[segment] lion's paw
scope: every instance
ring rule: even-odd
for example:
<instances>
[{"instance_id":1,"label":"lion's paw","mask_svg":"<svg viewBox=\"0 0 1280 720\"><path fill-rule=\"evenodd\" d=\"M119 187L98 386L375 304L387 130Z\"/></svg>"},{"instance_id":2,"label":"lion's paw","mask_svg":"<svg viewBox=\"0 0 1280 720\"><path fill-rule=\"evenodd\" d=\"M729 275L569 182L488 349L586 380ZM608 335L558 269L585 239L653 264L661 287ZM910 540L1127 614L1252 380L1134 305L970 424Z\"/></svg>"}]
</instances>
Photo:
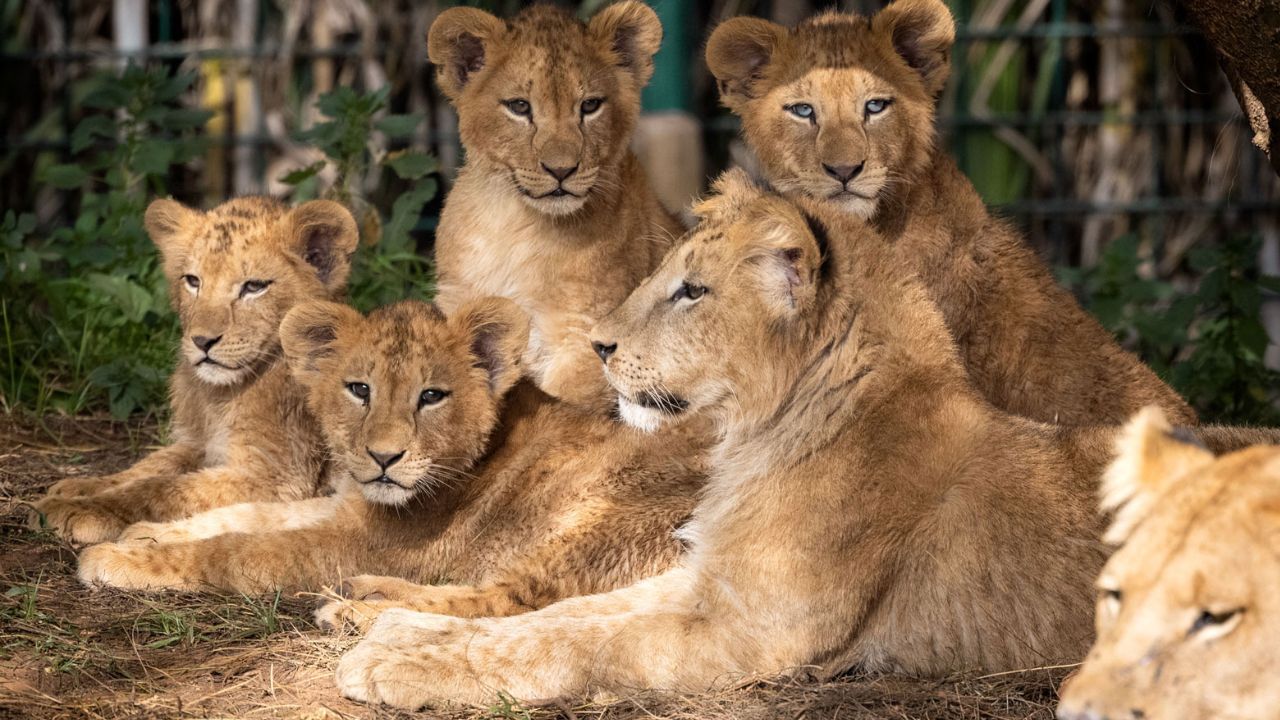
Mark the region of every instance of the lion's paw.
<instances>
[{"instance_id":1,"label":"lion's paw","mask_svg":"<svg viewBox=\"0 0 1280 720\"><path fill-rule=\"evenodd\" d=\"M140 521L128 526L117 539L118 543L141 544L155 544L185 542L200 539L198 535L192 532L183 521L173 522L158 522Z\"/></svg>"},{"instance_id":2,"label":"lion's paw","mask_svg":"<svg viewBox=\"0 0 1280 720\"><path fill-rule=\"evenodd\" d=\"M192 589L191 585L175 574L165 570L166 563L160 562L153 547L112 543L103 543L87 548L80 554L77 575L81 582L90 586L105 585L124 589L143 590L176 589Z\"/></svg>"},{"instance_id":3,"label":"lion's paw","mask_svg":"<svg viewBox=\"0 0 1280 720\"><path fill-rule=\"evenodd\" d=\"M34 504L30 522L33 528L50 528L61 537L77 544L89 544L109 541L117 538L125 526L124 522L113 513L93 502L91 498L63 498L47 497Z\"/></svg>"},{"instance_id":4,"label":"lion's paw","mask_svg":"<svg viewBox=\"0 0 1280 720\"><path fill-rule=\"evenodd\" d=\"M450 660L452 649L447 646L432 647L433 643L447 640L459 620L396 609L385 611L374 624L368 636L341 658L336 673L337 684L344 697L361 702L385 704L414 711L429 704L452 701L468 703L484 701L477 693L481 690L473 680L457 675L464 665L461 657Z\"/></svg>"},{"instance_id":5,"label":"lion's paw","mask_svg":"<svg viewBox=\"0 0 1280 720\"><path fill-rule=\"evenodd\" d=\"M392 602L377 600L370 601L354 600L331 600L320 606L315 613L315 620L318 627L329 632L340 633L349 630L360 632L366 632L385 610L402 607Z\"/></svg>"}]
</instances>

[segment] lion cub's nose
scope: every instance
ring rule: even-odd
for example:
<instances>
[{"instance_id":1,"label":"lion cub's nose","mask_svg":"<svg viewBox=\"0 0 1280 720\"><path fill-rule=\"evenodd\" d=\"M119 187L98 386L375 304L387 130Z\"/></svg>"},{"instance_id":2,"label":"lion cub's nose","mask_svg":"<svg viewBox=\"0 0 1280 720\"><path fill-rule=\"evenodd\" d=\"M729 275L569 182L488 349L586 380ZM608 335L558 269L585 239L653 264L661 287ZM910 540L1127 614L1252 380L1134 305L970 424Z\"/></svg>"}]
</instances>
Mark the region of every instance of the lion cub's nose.
<instances>
[{"instance_id":1,"label":"lion cub's nose","mask_svg":"<svg viewBox=\"0 0 1280 720\"><path fill-rule=\"evenodd\" d=\"M378 464L381 469L385 470L402 459L404 455L404 451L396 452L378 452L367 448L368 455Z\"/></svg>"},{"instance_id":2,"label":"lion cub's nose","mask_svg":"<svg viewBox=\"0 0 1280 720\"><path fill-rule=\"evenodd\" d=\"M823 163L823 167L827 174L843 183L847 183L858 175L862 170L865 163L860 163L856 165L845 165L833 166Z\"/></svg>"},{"instance_id":3,"label":"lion cub's nose","mask_svg":"<svg viewBox=\"0 0 1280 720\"><path fill-rule=\"evenodd\" d=\"M202 351L207 353L215 344L221 340L221 335L213 337L196 335L192 337L191 340L196 347Z\"/></svg>"},{"instance_id":4,"label":"lion cub's nose","mask_svg":"<svg viewBox=\"0 0 1280 720\"><path fill-rule=\"evenodd\" d=\"M578 170L579 166L576 164L570 167L555 167L549 166L544 163L542 165L543 169L559 181L563 181L572 175Z\"/></svg>"},{"instance_id":5,"label":"lion cub's nose","mask_svg":"<svg viewBox=\"0 0 1280 720\"><path fill-rule=\"evenodd\" d=\"M592 341L592 347L603 362L607 363L612 354L617 350L617 343L607 344L597 341Z\"/></svg>"}]
</instances>

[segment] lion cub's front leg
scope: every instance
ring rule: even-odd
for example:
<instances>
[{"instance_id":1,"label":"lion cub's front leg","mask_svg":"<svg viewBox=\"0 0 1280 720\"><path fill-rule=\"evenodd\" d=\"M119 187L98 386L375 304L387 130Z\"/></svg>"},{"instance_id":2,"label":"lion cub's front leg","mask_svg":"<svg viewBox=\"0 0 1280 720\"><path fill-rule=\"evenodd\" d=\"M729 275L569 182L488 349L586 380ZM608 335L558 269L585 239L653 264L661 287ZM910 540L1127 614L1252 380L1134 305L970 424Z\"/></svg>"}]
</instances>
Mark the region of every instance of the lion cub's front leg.
<instances>
[{"instance_id":1,"label":"lion cub's front leg","mask_svg":"<svg viewBox=\"0 0 1280 720\"><path fill-rule=\"evenodd\" d=\"M151 478L173 478L197 468L204 453L200 448L189 444L175 444L158 449L140 460L130 467L117 473L101 476L67 477L53 484L46 492L46 497L74 498L83 497L108 491L142 479Z\"/></svg>"},{"instance_id":2,"label":"lion cub's front leg","mask_svg":"<svg viewBox=\"0 0 1280 720\"><path fill-rule=\"evenodd\" d=\"M492 584L481 586L442 585L436 586L419 585L399 578L376 576L357 576L343 582L338 590L340 598L326 603L316 613L317 624L322 628L336 631L348 627L363 631L367 630L382 612L392 609L403 609L464 618L509 616L531 611L536 608L525 604L517 597L512 584Z\"/></svg>"},{"instance_id":3,"label":"lion cub's front leg","mask_svg":"<svg viewBox=\"0 0 1280 720\"><path fill-rule=\"evenodd\" d=\"M242 503L207 511L182 520L166 522L138 522L131 525L119 536L117 542L139 544L184 542L208 538L223 534L236 532L245 533L299 529L319 524L333 517L346 501L337 495L290 502Z\"/></svg>"}]
</instances>

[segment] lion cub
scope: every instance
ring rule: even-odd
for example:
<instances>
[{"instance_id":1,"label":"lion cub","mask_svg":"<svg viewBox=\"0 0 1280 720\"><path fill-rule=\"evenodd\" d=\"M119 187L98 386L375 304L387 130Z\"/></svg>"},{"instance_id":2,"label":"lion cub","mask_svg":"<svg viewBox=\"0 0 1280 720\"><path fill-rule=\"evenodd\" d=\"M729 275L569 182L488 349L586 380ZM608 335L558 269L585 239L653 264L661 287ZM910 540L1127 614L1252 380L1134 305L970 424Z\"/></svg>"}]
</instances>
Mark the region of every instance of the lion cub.
<instances>
[{"instance_id":1,"label":"lion cub","mask_svg":"<svg viewBox=\"0 0 1280 720\"><path fill-rule=\"evenodd\" d=\"M758 18L734 18L717 27L706 49L707 64L719 82L722 102L742 118L744 136L759 158L770 183L784 192L810 197L870 221L894 246L905 270L919 275L957 342L966 370L983 395L1001 409L1043 421L1068 424L1120 424L1145 405L1158 404L1179 424L1195 423L1195 415L1183 400L1115 339L1054 280L1048 267L1007 223L992 216L975 190L939 142L935 125L936 102L949 73L955 23L943 0L897 0L872 17L825 12L790 29Z\"/></svg>"},{"instance_id":2,"label":"lion cub","mask_svg":"<svg viewBox=\"0 0 1280 720\"><path fill-rule=\"evenodd\" d=\"M1120 546L1098 577L1097 639L1081 670L1065 685L1057 715L1064 720L1120 718L1274 718L1280 703L1280 686L1275 671L1280 662L1280 486L1280 447L1254 447L1217 458L1180 431L1172 430L1160 411L1150 408L1134 418L1119 445L1119 456L1106 475L1103 510L1116 513L1106 539Z\"/></svg>"},{"instance_id":3,"label":"lion cub","mask_svg":"<svg viewBox=\"0 0 1280 720\"><path fill-rule=\"evenodd\" d=\"M655 13L642 2L626 1L607 6L585 24L551 5L537 5L506 21L474 8L452 8L440 14L430 29L427 48L441 88L457 109L466 159L443 209L435 249L439 286L436 302L448 313L472 296L495 295L511 298L532 316L532 330L525 369L543 391L572 402L590 405L609 396L586 332L629 293L656 265L683 226L660 205L637 158L627 149L640 110L640 94L653 72L652 57L660 45L662 29Z\"/></svg>"},{"instance_id":4,"label":"lion cub","mask_svg":"<svg viewBox=\"0 0 1280 720\"><path fill-rule=\"evenodd\" d=\"M203 213L167 199L153 201L145 215L146 229L161 253L172 302L183 326L176 366L170 381L173 443L152 453L122 472L103 477L69 478L56 483L34 507L33 524L43 523L75 543L109 541L134 521L174 519L223 505L247 501L300 499L315 495L322 486L327 465L323 439L280 357L279 322L298 303L342 296L358 237L355 220L343 206L329 201L312 201L293 209L266 197L243 197Z\"/></svg>"},{"instance_id":5,"label":"lion cub","mask_svg":"<svg viewBox=\"0 0 1280 720\"><path fill-rule=\"evenodd\" d=\"M363 316L343 304L311 303L292 310L280 330L287 360L328 443L339 491L336 496L291 503L258 503L227 507L172 524L147 523L128 529L124 542L90 547L81 556L79 575L86 582L141 589L214 587L249 593L281 588L317 590L343 580L348 599L323 609L325 622L368 622L385 606L404 606L463 615L503 615L526 611L567 596L613 589L672 566L682 547L672 533L687 517L702 477L682 459L699 456L678 432L660 438L639 435L552 399L520 379L528 317L507 299L483 298L466 303L447 318L431 305L407 300ZM454 581L467 584L424 587L396 578L351 577L360 573L394 575L420 582Z\"/></svg>"}]
</instances>

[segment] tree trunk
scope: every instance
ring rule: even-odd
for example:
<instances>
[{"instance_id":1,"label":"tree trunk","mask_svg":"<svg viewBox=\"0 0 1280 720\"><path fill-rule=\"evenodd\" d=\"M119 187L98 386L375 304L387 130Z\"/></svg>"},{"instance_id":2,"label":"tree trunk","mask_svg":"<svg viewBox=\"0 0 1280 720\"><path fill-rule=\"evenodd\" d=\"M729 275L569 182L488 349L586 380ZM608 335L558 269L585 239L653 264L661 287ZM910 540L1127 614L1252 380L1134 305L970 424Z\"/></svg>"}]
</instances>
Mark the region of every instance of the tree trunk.
<instances>
[{"instance_id":1,"label":"tree trunk","mask_svg":"<svg viewBox=\"0 0 1280 720\"><path fill-rule=\"evenodd\" d=\"M1224 70L1254 132L1253 142L1268 155L1273 168L1280 175L1280 0L1181 0L1191 17L1217 50Z\"/></svg>"}]
</instances>

